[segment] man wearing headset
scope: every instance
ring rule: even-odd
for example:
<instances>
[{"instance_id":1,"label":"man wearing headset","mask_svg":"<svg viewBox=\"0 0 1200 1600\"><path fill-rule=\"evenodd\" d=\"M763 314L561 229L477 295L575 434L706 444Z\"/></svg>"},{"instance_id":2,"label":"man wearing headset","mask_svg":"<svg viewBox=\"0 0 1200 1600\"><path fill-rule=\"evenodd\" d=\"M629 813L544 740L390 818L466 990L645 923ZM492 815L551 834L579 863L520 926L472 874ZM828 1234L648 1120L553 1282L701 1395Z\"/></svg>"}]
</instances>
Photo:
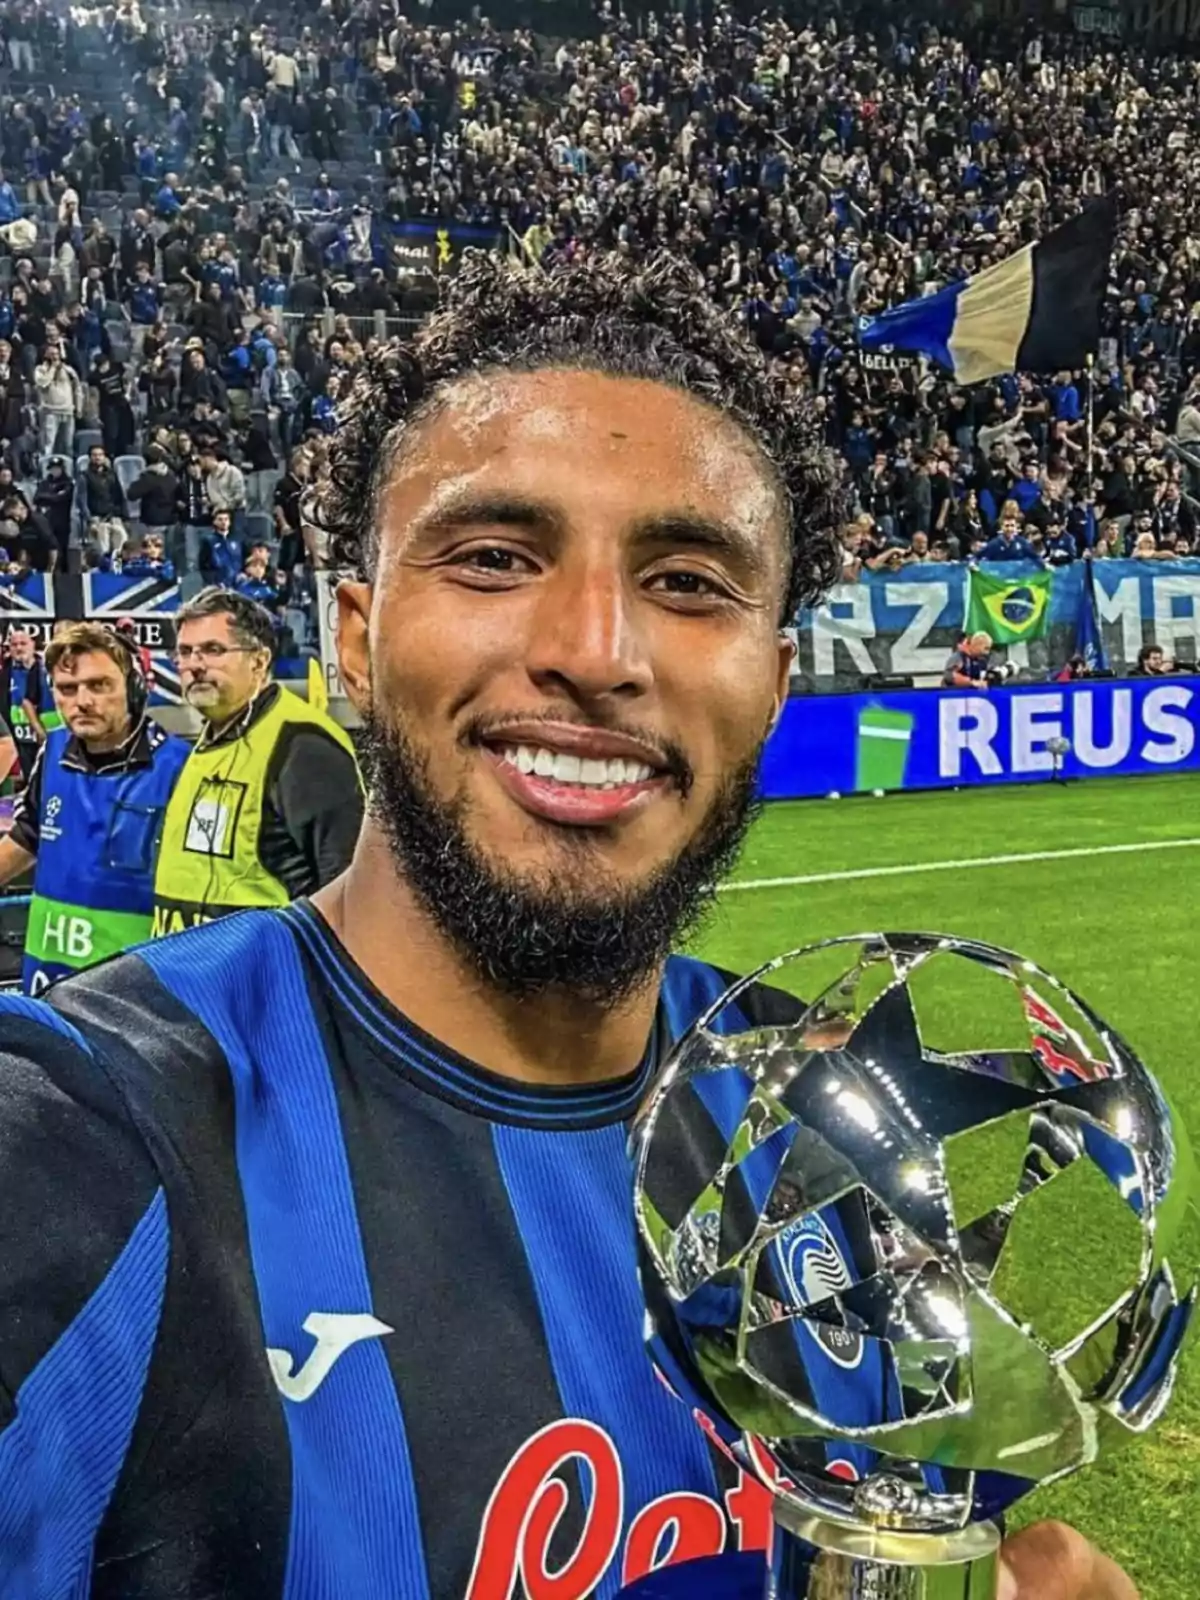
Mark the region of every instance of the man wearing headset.
<instances>
[{"instance_id":1,"label":"man wearing headset","mask_svg":"<svg viewBox=\"0 0 1200 1600\"><path fill-rule=\"evenodd\" d=\"M34 865L34 880L22 976L24 991L37 995L62 976L93 965L150 937L155 859L167 802L190 749L185 740L165 734L146 714L147 690L135 652L118 633L95 623L77 622L58 632L46 650L45 665L64 725L50 730L36 757L27 786L17 801L11 833L0 844L0 884Z\"/></svg>"}]
</instances>

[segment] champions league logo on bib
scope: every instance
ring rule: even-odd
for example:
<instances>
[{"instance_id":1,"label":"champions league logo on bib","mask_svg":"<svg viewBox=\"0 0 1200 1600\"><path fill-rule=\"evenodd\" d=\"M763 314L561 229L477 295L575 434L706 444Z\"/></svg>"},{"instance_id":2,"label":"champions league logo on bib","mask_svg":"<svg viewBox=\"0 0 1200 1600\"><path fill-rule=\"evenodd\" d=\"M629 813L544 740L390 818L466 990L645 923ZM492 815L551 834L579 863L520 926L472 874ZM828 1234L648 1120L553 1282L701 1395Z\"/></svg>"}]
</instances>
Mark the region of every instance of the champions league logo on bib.
<instances>
[{"instance_id":1,"label":"champions league logo on bib","mask_svg":"<svg viewBox=\"0 0 1200 1600\"><path fill-rule=\"evenodd\" d=\"M43 843L56 841L62 837L63 829L57 820L62 808L62 798L58 795L52 795L46 805L40 828L40 838Z\"/></svg>"}]
</instances>

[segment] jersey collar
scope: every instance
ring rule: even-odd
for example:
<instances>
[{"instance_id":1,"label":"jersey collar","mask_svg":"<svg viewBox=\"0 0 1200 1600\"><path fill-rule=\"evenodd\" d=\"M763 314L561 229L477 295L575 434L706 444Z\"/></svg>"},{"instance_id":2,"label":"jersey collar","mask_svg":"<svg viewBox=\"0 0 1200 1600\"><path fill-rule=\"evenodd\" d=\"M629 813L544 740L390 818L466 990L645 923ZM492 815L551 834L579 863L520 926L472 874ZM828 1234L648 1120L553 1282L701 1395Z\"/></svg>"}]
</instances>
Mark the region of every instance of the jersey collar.
<instances>
[{"instance_id":1,"label":"jersey collar","mask_svg":"<svg viewBox=\"0 0 1200 1600\"><path fill-rule=\"evenodd\" d=\"M562 1131L626 1122L638 1107L667 1045L667 1031L661 1003L643 1059L632 1073L603 1083L568 1086L527 1084L493 1073L435 1039L386 999L356 964L308 899L298 900L281 913L319 974L321 983L334 1003L350 1014L353 1024L368 1034L377 1049L405 1078L436 1097L492 1121Z\"/></svg>"}]
</instances>

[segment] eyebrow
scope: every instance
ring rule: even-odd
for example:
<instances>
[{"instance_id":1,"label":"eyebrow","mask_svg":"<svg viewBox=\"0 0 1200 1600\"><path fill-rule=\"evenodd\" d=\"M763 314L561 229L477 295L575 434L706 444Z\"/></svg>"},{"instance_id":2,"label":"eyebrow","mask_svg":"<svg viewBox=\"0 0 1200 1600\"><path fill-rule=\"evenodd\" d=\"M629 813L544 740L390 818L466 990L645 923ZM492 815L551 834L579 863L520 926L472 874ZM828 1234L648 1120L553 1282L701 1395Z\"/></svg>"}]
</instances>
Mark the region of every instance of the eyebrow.
<instances>
[{"instance_id":1,"label":"eyebrow","mask_svg":"<svg viewBox=\"0 0 1200 1600\"><path fill-rule=\"evenodd\" d=\"M768 565L761 547L751 536L727 521L685 509L654 513L636 520L632 531L634 544L703 550L725 559L756 577L766 575ZM419 522L416 531L418 537L451 533L462 529L487 525L561 534L566 524L561 512L549 503L520 496L499 494L469 496L447 503Z\"/></svg>"},{"instance_id":2,"label":"eyebrow","mask_svg":"<svg viewBox=\"0 0 1200 1600\"><path fill-rule=\"evenodd\" d=\"M469 495L449 502L418 522L416 532L420 535L451 533L462 529L484 525L512 527L530 530L538 529L561 530L564 522L560 514L547 503L512 495L496 494L492 495Z\"/></svg>"},{"instance_id":3,"label":"eyebrow","mask_svg":"<svg viewBox=\"0 0 1200 1600\"><path fill-rule=\"evenodd\" d=\"M642 519L635 525L634 536L639 543L704 550L729 561L757 577L765 575L767 566L761 545L744 531L722 519L708 517L692 511L662 513Z\"/></svg>"}]
</instances>

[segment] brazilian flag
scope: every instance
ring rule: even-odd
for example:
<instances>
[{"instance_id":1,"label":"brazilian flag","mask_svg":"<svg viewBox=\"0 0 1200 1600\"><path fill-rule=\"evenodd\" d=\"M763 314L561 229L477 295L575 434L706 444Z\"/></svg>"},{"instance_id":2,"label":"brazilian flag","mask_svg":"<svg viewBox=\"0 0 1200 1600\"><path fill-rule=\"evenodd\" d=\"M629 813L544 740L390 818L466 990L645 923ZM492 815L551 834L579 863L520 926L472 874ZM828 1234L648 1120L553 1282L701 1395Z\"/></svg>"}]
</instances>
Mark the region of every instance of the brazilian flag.
<instances>
[{"instance_id":1,"label":"brazilian flag","mask_svg":"<svg viewBox=\"0 0 1200 1600\"><path fill-rule=\"evenodd\" d=\"M1025 246L994 266L928 296L859 321L858 340L861 350L895 350L924 354L952 373L959 385L975 384L1006 372L1049 372L1080 367L1097 348L1117 222L1117 204L1111 195L1101 199L1037 242Z\"/></svg>"},{"instance_id":2,"label":"brazilian flag","mask_svg":"<svg viewBox=\"0 0 1200 1600\"><path fill-rule=\"evenodd\" d=\"M996 576L975 569L970 572L966 625L966 633L987 632L997 644L1023 643L1043 637L1048 627L1052 572L1045 571L1019 576Z\"/></svg>"}]
</instances>

